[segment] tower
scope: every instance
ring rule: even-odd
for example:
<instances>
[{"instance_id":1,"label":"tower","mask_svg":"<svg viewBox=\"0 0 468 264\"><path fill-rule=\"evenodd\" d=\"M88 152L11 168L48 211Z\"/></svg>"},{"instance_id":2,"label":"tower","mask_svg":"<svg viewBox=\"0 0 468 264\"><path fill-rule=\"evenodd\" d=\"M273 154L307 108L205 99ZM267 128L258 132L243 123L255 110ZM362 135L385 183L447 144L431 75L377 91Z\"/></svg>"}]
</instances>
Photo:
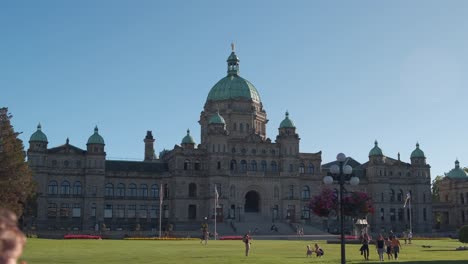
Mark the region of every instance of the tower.
<instances>
[{"instance_id":1,"label":"tower","mask_svg":"<svg viewBox=\"0 0 468 264\"><path fill-rule=\"evenodd\" d=\"M151 161L157 158L155 156L154 145L155 139L153 138L152 131L147 131L147 133L144 140L145 146L144 161Z\"/></svg>"}]
</instances>

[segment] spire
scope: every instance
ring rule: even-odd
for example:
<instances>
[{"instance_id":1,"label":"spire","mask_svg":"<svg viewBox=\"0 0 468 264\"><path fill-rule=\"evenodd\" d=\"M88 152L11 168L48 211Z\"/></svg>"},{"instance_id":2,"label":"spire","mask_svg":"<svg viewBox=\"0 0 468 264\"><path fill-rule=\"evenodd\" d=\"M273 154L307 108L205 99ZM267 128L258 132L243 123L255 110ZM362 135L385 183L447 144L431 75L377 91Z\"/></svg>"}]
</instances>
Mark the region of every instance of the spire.
<instances>
[{"instance_id":1,"label":"spire","mask_svg":"<svg viewBox=\"0 0 468 264\"><path fill-rule=\"evenodd\" d=\"M41 125L39 121L37 128L37 130L41 130L42 126L41 128Z\"/></svg>"},{"instance_id":2,"label":"spire","mask_svg":"<svg viewBox=\"0 0 468 264\"><path fill-rule=\"evenodd\" d=\"M66 141L66 145L69 145L69 138L67 136Z\"/></svg>"},{"instance_id":3,"label":"spire","mask_svg":"<svg viewBox=\"0 0 468 264\"><path fill-rule=\"evenodd\" d=\"M232 52L235 52L235 44L233 41L231 44L231 48Z\"/></svg>"},{"instance_id":4,"label":"spire","mask_svg":"<svg viewBox=\"0 0 468 264\"><path fill-rule=\"evenodd\" d=\"M400 161L400 152L398 152L398 161Z\"/></svg>"},{"instance_id":5,"label":"spire","mask_svg":"<svg viewBox=\"0 0 468 264\"><path fill-rule=\"evenodd\" d=\"M458 157L455 162L455 168L459 169L457 168L459 168L459 164Z\"/></svg>"},{"instance_id":6,"label":"spire","mask_svg":"<svg viewBox=\"0 0 468 264\"><path fill-rule=\"evenodd\" d=\"M94 129L94 132L97 133L98 133L98 129L97 124Z\"/></svg>"},{"instance_id":7,"label":"spire","mask_svg":"<svg viewBox=\"0 0 468 264\"><path fill-rule=\"evenodd\" d=\"M235 47L234 43L231 43L231 47L232 51L230 55L227 60L228 68L228 76L238 75L239 73L239 59L235 53Z\"/></svg>"}]
</instances>

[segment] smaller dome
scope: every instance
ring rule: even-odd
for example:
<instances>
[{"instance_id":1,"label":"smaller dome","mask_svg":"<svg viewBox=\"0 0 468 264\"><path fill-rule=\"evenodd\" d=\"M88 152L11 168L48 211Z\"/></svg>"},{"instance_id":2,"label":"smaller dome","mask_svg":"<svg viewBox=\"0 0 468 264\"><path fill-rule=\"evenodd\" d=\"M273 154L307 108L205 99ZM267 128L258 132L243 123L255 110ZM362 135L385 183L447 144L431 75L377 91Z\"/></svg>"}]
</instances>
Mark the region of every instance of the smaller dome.
<instances>
[{"instance_id":1,"label":"smaller dome","mask_svg":"<svg viewBox=\"0 0 468 264\"><path fill-rule=\"evenodd\" d=\"M48 142L47 137L42 131L41 128L41 124L39 123L37 127L37 131L32 134L30 138L30 142L43 142L47 143Z\"/></svg>"},{"instance_id":2,"label":"smaller dome","mask_svg":"<svg viewBox=\"0 0 468 264\"><path fill-rule=\"evenodd\" d=\"M182 144L195 144L195 142L193 138L190 134L190 130L188 129L187 129L187 134L182 140Z\"/></svg>"},{"instance_id":3,"label":"smaller dome","mask_svg":"<svg viewBox=\"0 0 468 264\"><path fill-rule=\"evenodd\" d=\"M416 144L416 149L412 152L410 158L425 158L424 152L419 148L419 143Z\"/></svg>"},{"instance_id":4,"label":"smaller dome","mask_svg":"<svg viewBox=\"0 0 468 264\"><path fill-rule=\"evenodd\" d=\"M212 116L209 120L209 124L221 124L225 125L226 124L224 119L219 113L218 111L216 114Z\"/></svg>"},{"instance_id":5,"label":"smaller dome","mask_svg":"<svg viewBox=\"0 0 468 264\"><path fill-rule=\"evenodd\" d=\"M450 171L446 174L447 177L451 178L462 179L466 179L467 177L467 173L459 166L459 162L457 159L455 162L455 168Z\"/></svg>"},{"instance_id":6,"label":"smaller dome","mask_svg":"<svg viewBox=\"0 0 468 264\"><path fill-rule=\"evenodd\" d=\"M383 156L382 150L378 147L378 143L376 139L374 143L375 144L374 149L373 147L369 153L369 157L374 156Z\"/></svg>"},{"instance_id":7,"label":"smaller dome","mask_svg":"<svg viewBox=\"0 0 468 264\"><path fill-rule=\"evenodd\" d=\"M94 130L94 134L90 136L87 142L87 146L89 144L100 144L105 145L103 137L98 133L98 127L96 126Z\"/></svg>"},{"instance_id":8,"label":"smaller dome","mask_svg":"<svg viewBox=\"0 0 468 264\"><path fill-rule=\"evenodd\" d=\"M285 114L285 118L280 124L280 128L295 128L294 122L290 119L289 118L289 114L287 110Z\"/></svg>"}]
</instances>

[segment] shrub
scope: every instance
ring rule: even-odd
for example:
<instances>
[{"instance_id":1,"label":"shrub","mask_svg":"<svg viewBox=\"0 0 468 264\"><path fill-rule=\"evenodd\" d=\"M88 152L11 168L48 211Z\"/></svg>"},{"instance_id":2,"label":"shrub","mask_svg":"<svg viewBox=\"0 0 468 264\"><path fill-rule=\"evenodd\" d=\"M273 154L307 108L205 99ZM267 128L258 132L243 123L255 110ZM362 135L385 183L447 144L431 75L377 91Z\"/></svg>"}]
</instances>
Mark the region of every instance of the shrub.
<instances>
[{"instance_id":1,"label":"shrub","mask_svg":"<svg viewBox=\"0 0 468 264\"><path fill-rule=\"evenodd\" d=\"M459 231L459 241L463 243L468 243L468 225L464 225L466 226L462 226Z\"/></svg>"}]
</instances>

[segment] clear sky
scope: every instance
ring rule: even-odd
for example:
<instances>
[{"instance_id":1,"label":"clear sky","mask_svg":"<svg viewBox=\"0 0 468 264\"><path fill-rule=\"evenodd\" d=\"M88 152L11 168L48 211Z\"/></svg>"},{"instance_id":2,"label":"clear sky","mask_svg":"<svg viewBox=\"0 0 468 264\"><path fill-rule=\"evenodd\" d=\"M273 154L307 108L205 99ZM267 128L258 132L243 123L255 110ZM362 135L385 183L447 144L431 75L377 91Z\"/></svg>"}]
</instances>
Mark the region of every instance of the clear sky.
<instances>
[{"instance_id":1,"label":"clear sky","mask_svg":"<svg viewBox=\"0 0 468 264\"><path fill-rule=\"evenodd\" d=\"M364 164L376 138L385 155L395 158L401 152L401 159L408 162L418 140L432 168L432 177L450 171L457 156L463 167L468 165L467 131L468 65L468 1L143 1L0 1L0 106L7 106L14 116L12 123L26 143L40 121L52 147L64 144L68 136L72 145L85 149L87 140L96 124L106 143L106 151L109 159L143 159L144 148L143 139L147 130L152 130L156 140L156 152L171 148L180 142L189 127L196 141L200 142L199 116L211 87L226 74L226 60L230 52L230 43L234 40L240 61L240 74L256 86L268 115L268 136L274 140L286 109L294 121L301 139L300 152L323 152L323 163L333 161L338 152L343 152Z\"/></svg>"}]
</instances>

